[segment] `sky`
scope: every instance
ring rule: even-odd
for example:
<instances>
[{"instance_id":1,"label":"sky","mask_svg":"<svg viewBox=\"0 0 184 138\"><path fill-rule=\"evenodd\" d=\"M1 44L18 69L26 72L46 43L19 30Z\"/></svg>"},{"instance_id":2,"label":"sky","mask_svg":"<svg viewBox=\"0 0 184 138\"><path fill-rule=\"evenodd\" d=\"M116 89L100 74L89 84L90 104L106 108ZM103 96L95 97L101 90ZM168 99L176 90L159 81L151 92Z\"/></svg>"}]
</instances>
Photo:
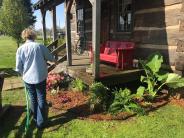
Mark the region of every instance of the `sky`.
<instances>
[{"instance_id":1,"label":"sky","mask_svg":"<svg viewBox=\"0 0 184 138\"><path fill-rule=\"evenodd\" d=\"M57 22L57 26L62 27L60 28L64 27L65 23L64 7L64 4L61 4L57 6L56 9L56 13L57 19L56 17ZM36 21L35 26L36 30L39 29L43 28L42 27L42 21L41 14L40 10L36 10L34 13L34 14L36 17ZM46 17L46 27L48 28L52 28L52 20L51 16L52 17L50 12L48 11L47 10ZM40 0L31 0L31 1L33 4L37 2L38 1Z\"/></svg>"}]
</instances>

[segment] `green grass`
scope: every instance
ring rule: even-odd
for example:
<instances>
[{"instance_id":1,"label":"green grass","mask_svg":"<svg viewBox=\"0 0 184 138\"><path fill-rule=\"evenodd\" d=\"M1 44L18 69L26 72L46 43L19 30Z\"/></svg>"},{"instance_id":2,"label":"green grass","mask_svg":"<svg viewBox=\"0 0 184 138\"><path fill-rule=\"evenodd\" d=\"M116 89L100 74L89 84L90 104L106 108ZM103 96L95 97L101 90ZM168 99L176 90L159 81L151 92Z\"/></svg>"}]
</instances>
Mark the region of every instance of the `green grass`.
<instances>
[{"instance_id":1,"label":"green grass","mask_svg":"<svg viewBox=\"0 0 184 138\"><path fill-rule=\"evenodd\" d=\"M9 37L4 36L0 36L0 69L5 68L15 68L15 58L17 46L15 41Z\"/></svg>"},{"instance_id":2,"label":"green grass","mask_svg":"<svg viewBox=\"0 0 184 138\"><path fill-rule=\"evenodd\" d=\"M43 131L39 131L35 128L33 124L32 124L28 134L26 138L32 137L55 138L183 138L184 134L184 108L175 105L169 104L153 112L146 116L139 116L123 121L100 121L84 120L80 120L75 118L71 118L69 115L65 115L60 113L50 113L51 126ZM25 108L24 91L20 89L21 90L3 92L3 103L10 103L14 106L5 117L3 121L0 126L0 137L12 138L19 137L23 137L25 118Z\"/></svg>"}]
</instances>

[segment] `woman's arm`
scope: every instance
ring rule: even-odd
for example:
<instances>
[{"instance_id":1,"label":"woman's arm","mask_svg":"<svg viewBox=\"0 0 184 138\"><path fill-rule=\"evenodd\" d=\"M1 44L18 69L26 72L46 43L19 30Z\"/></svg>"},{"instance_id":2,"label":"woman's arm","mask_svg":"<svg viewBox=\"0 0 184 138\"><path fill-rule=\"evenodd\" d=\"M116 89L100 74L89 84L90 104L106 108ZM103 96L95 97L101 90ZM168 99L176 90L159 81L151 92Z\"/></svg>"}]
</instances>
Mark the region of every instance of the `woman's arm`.
<instances>
[{"instance_id":1,"label":"woman's arm","mask_svg":"<svg viewBox=\"0 0 184 138\"><path fill-rule=\"evenodd\" d=\"M22 75L23 73L23 65L21 59L20 50L18 49L16 53L16 66L15 71L16 71Z\"/></svg>"}]
</instances>

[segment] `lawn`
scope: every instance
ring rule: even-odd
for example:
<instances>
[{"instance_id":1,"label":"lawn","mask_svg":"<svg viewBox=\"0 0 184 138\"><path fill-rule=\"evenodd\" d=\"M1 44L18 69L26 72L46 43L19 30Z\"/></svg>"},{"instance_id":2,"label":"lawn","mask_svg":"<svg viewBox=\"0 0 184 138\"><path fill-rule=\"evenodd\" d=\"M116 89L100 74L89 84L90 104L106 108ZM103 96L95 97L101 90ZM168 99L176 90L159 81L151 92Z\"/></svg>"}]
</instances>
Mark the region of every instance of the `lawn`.
<instances>
[{"instance_id":1,"label":"lawn","mask_svg":"<svg viewBox=\"0 0 184 138\"><path fill-rule=\"evenodd\" d=\"M73 118L69 115L62 113L62 111L57 113L49 112L50 127L49 127L43 131L39 131L35 128L33 124L32 124L28 134L26 137L60 138L183 138L184 132L184 108L171 104L169 104L151 113L147 116L140 116L134 117L128 120L122 121L99 121L85 120L81 120L77 118ZM19 137L23 137L24 128L25 120L25 108L24 93L23 89L12 91L7 91L3 93L3 103L11 103L12 107L2 121L0 127L0 137L10 138Z\"/></svg>"},{"instance_id":2,"label":"lawn","mask_svg":"<svg viewBox=\"0 0 184 138\"><path fill-rule=\"evenodd\" d=\"M15 41L9 37L5 36L0 36L0 54L1 52L0 57L0 69L5 68L15 68L15 58L17 46Z\"/></svg>"},{"instance_id":3,"label":"lawn","mask_svg":"<svg viewBox=\"0 0 184 138\"><path fill-rule=\"evenodd\" d=\"M16 57L16 53L17 47L16 43L11 37L5 36L0 36L0 72L2 71L6 72L10 76L16 76L17 74L13 70L15 67ZM40 38L39 37L36 41L40 43L42 43L42 39Z\"/></svg>"}]
</instances>

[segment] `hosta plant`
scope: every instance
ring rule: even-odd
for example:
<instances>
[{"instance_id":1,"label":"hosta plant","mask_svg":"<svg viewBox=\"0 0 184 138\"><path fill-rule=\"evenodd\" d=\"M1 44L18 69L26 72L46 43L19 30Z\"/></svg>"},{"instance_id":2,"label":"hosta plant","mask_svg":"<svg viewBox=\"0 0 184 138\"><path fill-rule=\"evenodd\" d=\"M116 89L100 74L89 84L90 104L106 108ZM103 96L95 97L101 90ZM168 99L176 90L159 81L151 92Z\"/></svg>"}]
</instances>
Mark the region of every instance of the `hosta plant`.
<instances>
[{"instance_id":1,"label":"hosta plant","mask_svg":"<svg viewBox=\"0 0 184 138\"><path fill-rule=\"evenodd\" d=\"M109 111L109 112L114 114L125 111L128 112L133 112L142 113L143 115L144 111L135 101L134 103L133 97L134 99L134 94L131 94L131 91L129 89L125 88L124 90L120 89L121 90L115 90L114 93L115 94L113 102L110 106Z\"/></svg>"},{"instance_id":2,"label":"hosta plant","mask_svg":"<svg viewBox=\"0 0 184 138\"><path fill-rule=\"evenodd\" d=\"M175 88L184 87L184 78L183 78L177 74L173 73L164 72L161 70L161 66L163 62L163 56L159 53L155 53L148 57L149 58L145 61L140 61L140 65L141 63L143 70L144 68L145 75L140 77L142 78L139 80L144 84L146 85L144 86L140 86L137 90L137 96L141 97L142 96L146 93L152 98L154 98L157 94L162 88L165 85L171 88Z\"/></svg>"}]
</instances>

